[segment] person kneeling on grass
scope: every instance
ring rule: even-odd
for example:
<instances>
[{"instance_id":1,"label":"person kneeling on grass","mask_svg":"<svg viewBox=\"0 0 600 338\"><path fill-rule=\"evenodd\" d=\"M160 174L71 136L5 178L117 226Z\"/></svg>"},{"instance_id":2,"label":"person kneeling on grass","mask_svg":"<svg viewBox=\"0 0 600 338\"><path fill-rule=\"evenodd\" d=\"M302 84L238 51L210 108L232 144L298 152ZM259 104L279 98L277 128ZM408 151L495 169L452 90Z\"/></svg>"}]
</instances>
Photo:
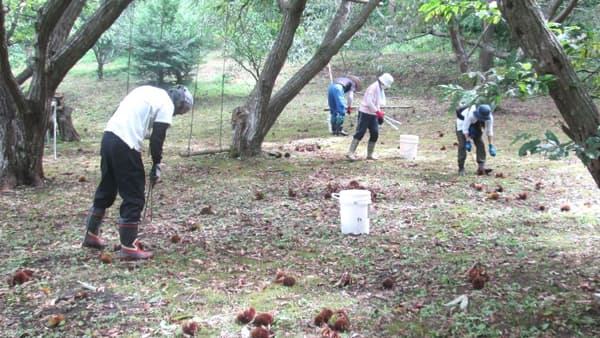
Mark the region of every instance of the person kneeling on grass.
<instances>
[{"instance_id":1,"label":"person kneeling on grass","mask_svg":"<svg viewBox=\"0 0 600 338\"><path fill-rule=\"evenodd\" d=\"M456 109L457 118L456 121L456 132L458 143L458 172L459 176L465 176L465 171L464 167L467 156L467 152L470 152L472 147L471 139L476 146L476 159L478 166L476 173L478 175L487 175L493 170L485 167L486 157L485 145L482 138L484 128L488 137L489 147L489 152L491 156L496 156L497 151L493 143L493 117L491 107L485 103L480 105L463 106Z\"/></svg>"},{"instance_id":2,"label":"person kneeling on grass","mask_svg":"<svg viewBox=\"0 0 600 338\"><path fill-rule=\"evenodd\" d=\"M193 96L185 86L179 86L166 90L151 86L141 86L131 91L121 102L105 128L101 143L101 179L94 196L93 205L89 210L85 221L86 229L82 246L101 250L106 246L100 236L100 228L106 209L113 205L118 192L122 199L118 224L121 247L119 256L124 259L151 259L154 254L143 250L137 238L141 215L144 206L145 174L141 153L144 138L150 138L150 151L153 164L149 174L151 188L159 181L163 147L167 129L171 126L173 116L186 113L193 107Z\"/></svg>"}]
</instances>

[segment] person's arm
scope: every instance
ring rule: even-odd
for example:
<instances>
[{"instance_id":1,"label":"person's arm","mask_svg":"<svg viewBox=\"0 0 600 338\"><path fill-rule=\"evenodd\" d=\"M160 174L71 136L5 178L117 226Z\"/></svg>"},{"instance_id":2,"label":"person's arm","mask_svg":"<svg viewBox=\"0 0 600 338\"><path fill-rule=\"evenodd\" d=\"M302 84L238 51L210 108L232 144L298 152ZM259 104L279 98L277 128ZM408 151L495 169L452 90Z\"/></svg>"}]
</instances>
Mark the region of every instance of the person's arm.
<instances>
[{"instance_id":1,"label":"person's arm","mask_svg":"<svg viewBox=\"0 0 600 338\"><path fill-rule=\"evenodd\" d=\"M170 125L166 123L158 122L154 122L152 132L150 138L150 151L153 165L160 164L162 159L163 145L164 141L166 137L166 132Z\"/></svg>"},{"instance_id":2,"label":"person's arm","mask_svg":"<svg viewBox=\"0 0 600 338\"><path fill-rule=\"evenodd\" d=\"M486 133L488 137L489 144L493 144L493 135L494 137L493 124L494 121L492 116L491 115L489 120L485 122L485 125Z\"/></svg>"},{"instance_id":3,"label":"person's arm","mask_svg":"<svg viewBox=\"0 0 600 338\"><path fill-rule=\"evenodd\" d=\"M347 92L347 112L350 113L352 112L352 107L354 92L351 90Z\"/></svg>"},{"instance_id":4,"label":"person's arm","mask_svg":"<svg viewBox=\"0 0 600 338\"><path fill-rule=\"evenodd\" d=\"M467 110L463 112L464 120L462 126L462 131L465 136L465 137L468 141L471 137L469 133L469 129L472 123L474 122L473 113L477 107L474 105Z\"/></svg>"}]
</instances>

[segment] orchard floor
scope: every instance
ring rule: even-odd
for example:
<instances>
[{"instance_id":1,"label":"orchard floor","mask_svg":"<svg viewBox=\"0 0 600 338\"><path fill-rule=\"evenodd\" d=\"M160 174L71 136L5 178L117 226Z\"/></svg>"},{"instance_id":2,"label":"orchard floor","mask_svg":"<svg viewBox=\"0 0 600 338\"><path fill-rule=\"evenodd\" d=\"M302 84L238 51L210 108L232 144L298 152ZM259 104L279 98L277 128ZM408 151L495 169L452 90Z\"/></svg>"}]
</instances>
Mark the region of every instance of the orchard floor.
<instances>
[{"instance_id":1,"label":"orchard floor","mask_svg":"<svg viewBox=\"0 0 600 338\"><path fill-rule=\"evenodd\" d=\"M217 105L177 119L166 140L163 179L153 191L152 214L141 226L143 244L157 255L152 261L132 264L120 261L111 249L117 244L118 203L108 211L103 231L112 261L103 264L96 251L81 248L84 217L99 177L99 138L106 117L84 105L92 105L73 86L63 88L87 113L77 116L83 140L77 143L59 143L55 160L49 147L44 163L47 180L45 186L4 191L0 196L0 275L10 279L20 269L30 269L34 274L25 284L0 286L0 337L44 336L149 337L183 335L183 327L197 322L200 337L247 337L253 325L237 323L237 314L251 307L274 316L270 330L275 337L317 337L335 334L315 325L314 318L324 308L345 311L351 325L340 337L588 337L600 335L600 307L596 293L600 287L600 204L597 187L581 163L573 157L553 162L537 156L519 157L513 139L520 131L540 135L547 129L558 130L559 115L549 99L505 103L495 117L498 155L487 162L494 170L490 176L474 176L475 164L469 154L466 177L457 177L454 119L435 98L390 96L388 105L413 106L386 112L403 123L398 131L384 125L376 150L379 161L365 161L366 137L356 153L363 159L353 163L343 159L352 138L328 135L321 89L326 77L312 83L291 103L271 131L264 145L265 155L243 162L224 153L204 156L179 156L183 153L228 145L229 131ZM356 187L371 190L373 202L369 208L370 231L369 235L343 235L340 230L340 204L330 194ZM418 156L413 161L399 157L399 134L419 135ZM489 279L479 291L474 289L466 274L476 262L484 266ZM295 278L293 287L274 282L279 271ZM463 294L468 303L465 310L447 304ZM195 128L192 139L187 137L192 117ZM386 278L393 283L388 289L382 285Z\"/></svg>"}]
</instances>

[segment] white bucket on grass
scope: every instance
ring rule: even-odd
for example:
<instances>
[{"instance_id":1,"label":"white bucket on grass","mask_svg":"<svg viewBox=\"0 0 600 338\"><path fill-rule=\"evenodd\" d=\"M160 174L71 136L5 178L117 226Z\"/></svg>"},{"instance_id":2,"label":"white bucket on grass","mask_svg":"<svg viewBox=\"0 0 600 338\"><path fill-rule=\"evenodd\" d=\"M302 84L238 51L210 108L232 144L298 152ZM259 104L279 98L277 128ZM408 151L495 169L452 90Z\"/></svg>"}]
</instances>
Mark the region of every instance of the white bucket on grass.
<instances>
[{"instance_id":1,"label":"white bucket on grass","mask_svg":"<svg viewBox=\"0 0 600 338\"><path fill-rule=\"evenodd\" d=\"M419 138L417 135L400 135L400 145L399 149L401 158L410 159L416 159L417 153Z\"/></svg>"},{"instance_id":2,"label":"white bucket on grass","mask_svg":"<svg viewBox=\"0 0 600 338\"><path fill-rule=\"evenodd\" d=\"M370 225L368 215L369 204L371 204L371 192L368 190L352 189L350 190L342 190L339 194L337 193L332 194L332 197L340 201L340 208L341 230L343 234L368 234Z\"/></svg>"}]
</instances>

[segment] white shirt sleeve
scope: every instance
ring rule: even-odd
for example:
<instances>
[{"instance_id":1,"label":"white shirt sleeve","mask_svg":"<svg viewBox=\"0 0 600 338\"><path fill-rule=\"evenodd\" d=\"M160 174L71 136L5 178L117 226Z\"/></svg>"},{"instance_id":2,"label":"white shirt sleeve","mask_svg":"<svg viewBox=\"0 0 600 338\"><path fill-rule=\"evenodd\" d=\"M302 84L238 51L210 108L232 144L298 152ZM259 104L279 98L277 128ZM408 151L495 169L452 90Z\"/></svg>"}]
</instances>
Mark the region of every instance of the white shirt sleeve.
<instances>
[{"instance_id":1,"label":"white shirt sleeve","mask_svg":"<svg viewBox=\"0 0 600 338\"><path fill-rule=\"evenodd\" d=\"M352 105L354 96L354 92L351 90L347 92L346 91L345 97L346 95L347 108L350 108Z\"/></svg>"},{"instance_id":2,"label":"white shirt sleeve","mask_svg":"<svg viewBox=\"0 0 600 338\"><path fill-rule=\"evenodd\" d=\"M490 114L490 120L486 121L485 124L485 128L487 136L493 137L493 121L494 119L492 114Z\"/></svg>"}]
</instances>

